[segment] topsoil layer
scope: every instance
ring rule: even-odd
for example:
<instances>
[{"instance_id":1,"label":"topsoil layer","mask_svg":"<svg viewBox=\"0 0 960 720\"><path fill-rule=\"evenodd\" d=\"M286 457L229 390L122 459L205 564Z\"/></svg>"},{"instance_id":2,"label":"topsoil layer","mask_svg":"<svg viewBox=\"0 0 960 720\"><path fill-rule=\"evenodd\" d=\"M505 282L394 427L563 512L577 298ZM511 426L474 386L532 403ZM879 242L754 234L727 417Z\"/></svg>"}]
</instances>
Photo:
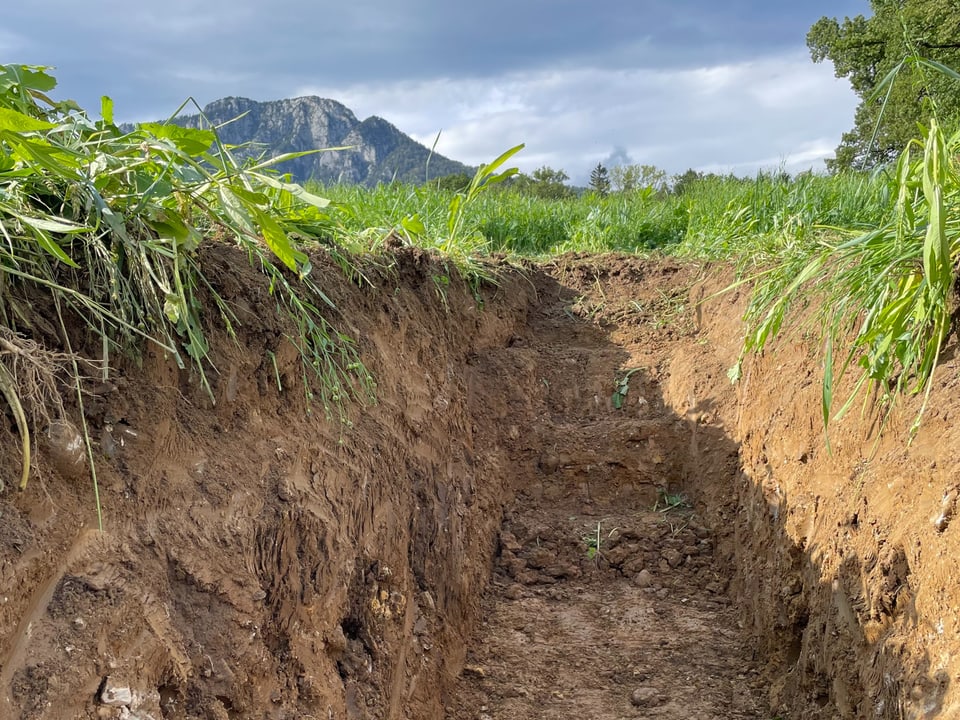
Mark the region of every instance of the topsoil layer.
<instances>
[{"instance_id":1,"label":"topsoil layer","mask_svg":"<svg viewBox=\"0 0 960 720\"><path fill-rule=\"evenodd\" d=\"M0 424L3 492L0 496L0 718L211 718L394 718L466 720L548 718L951 718L960 715L960 651L957 501L956 359L948 349L921 433L910 446L904 433L919 406L912 399L897 407L878 438L879 417L870 403L831 429L832 455L824 447L816 350L801 339L783 341L766 357L749 360L737 387L725 377L740 349L742 299L736 292L715 296L725 281L696 267L618 256L562 258L549 266L502 267L502 283L475 293L430 256L406 249L367 269L368 284L357 288L319 256L314 262L339 310L330 320L354 338L377 383L376 404L349 406L349 423L330 422L307 396L295 347L263 279L232 249L211 245L202 261L240 320L235 341L211 327L213 401L190 373L153 350L88 389L83 408L94 447L105 531L97 532L89 468L68 446L76 431L65 422L51 424L26 492L16 492L20 447L12 417ZM81 414L65 390L68 416L77 424ZM76 322L74 345L89 342Z\"/></svg>"}]
</instances>

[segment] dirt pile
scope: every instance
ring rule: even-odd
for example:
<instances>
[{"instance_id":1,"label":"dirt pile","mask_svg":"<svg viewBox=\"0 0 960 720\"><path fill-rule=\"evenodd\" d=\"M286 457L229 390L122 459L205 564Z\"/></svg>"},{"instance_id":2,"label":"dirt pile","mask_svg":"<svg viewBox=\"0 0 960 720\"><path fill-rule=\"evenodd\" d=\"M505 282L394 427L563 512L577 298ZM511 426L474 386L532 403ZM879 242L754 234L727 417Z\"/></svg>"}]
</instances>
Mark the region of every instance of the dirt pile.
<instances>
[{"instance_id":1,"label":"dirt pile","mask_svg":"<svg viewBox=\"0 0 960 720\"><path fill-rule=\"evenodd\" d=\"M745 383L734 389L724 374L739 350L739 305L730 295L695 310L688 297L709 295L692 268L625 258L566 258L546 268L505 269L503 285L481 289L482 308L468 287L425 254L402 250L358 288L318 257L315 263L364 357L377 382L377 404L349 409L349 426L329 422L307 401L290 332L266 287L235 252L215 247L204 260L240 318L237 341L215 333L214 404L191 376L153 352L89 396L85 411L96 442L106 533L95 532L90 481L42 452L28 491L14 493L19 456L12 419L1 427L5 490L0 502L0 718L200 718L745 717L950 717L956 713L957 598L957 524L931 522L955 478L950 390L956 368L943 367L934 413L909 451L895 432L871 449L871 417L837 428L833 457L823 451L814 360L800 343L749 365Z\"/></svg>"}]
</instances>

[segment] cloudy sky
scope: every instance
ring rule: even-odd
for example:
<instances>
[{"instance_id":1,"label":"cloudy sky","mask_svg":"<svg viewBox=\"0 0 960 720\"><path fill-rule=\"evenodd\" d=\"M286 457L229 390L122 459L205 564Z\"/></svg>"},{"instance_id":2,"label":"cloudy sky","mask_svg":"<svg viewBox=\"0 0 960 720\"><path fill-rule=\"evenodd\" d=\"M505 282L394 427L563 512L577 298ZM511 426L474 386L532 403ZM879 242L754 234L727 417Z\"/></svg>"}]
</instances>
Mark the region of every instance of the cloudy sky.
<instances>
[{"instance_id":1,"label":"cloudy sky","mask_svg":"<svg viewBox=\"0 0 960 720\"><path fill-rule=\"evenodd\" d=\"M526 172L542 165L561 168L582 185L595 164L647 163L678 173L688 168L750 175L758 168L819 169L852 123L856 99L845 81L834 79L832 65L813 65L805 46L805 33L819 17L869 14L869 0L485 0L478 2L411 0L166 0L162 2L35 0L6 6L0 33L0 62L55 66L60 83L56 96L72 98L94 111L104 93L114 98L118 120L146 120L167 117L190 96L201 104L230 95L266 100L315 94L345 102L360 118L378 114L428 146L441 131L438 152L469 164L480 164L521 141L527 146L515 161Z\"/></svg>"}]
</instances>

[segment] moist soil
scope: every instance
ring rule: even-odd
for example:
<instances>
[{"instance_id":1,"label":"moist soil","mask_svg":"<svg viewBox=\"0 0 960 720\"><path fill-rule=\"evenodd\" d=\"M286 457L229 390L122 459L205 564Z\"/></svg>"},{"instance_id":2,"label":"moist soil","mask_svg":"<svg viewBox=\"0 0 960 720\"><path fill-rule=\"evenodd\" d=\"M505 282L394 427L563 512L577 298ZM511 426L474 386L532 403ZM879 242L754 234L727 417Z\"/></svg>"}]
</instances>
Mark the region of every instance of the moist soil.
<instances>
[{"instance_id":1,"label":"moist soil","mask_svg":"<svg viewBox=\"0 0 960 720\"><path fill-rule=\"evenodd\" d=\"M960 640L956 525L957 369L952 345L939 371L924 426L911 444L906 433L920 401L904 400L885 420L870 404L831 429L832 454L824 448L816 345L799 336L782 341L765 357L748 359L738 386L726 379L743 340L741 292L716 293L732 280L728 270L622 256L566 256L545 265L499 265L500 284L471 288L435 257L407 248L368 262L362 282L351 282L324 256L314 258L315 271L338 308L328 319L353 338L377 383L376 402L347 404L342 422L309 397L289 325L263 280L235 250L212 244L201 258L214 286L237 314L236 339L211 324L211 391L155 348L86 386L83 409L64 387L64 417L46 421L29 486L18 492L19 444L12 416L0 423L3 490L0 505L0 718L212 718L393 718L467 720L506 718L951 718L960 713ZM83 418L92 441L105 530L97 531L89 466L73 446ZM70 324L72 346L100 352L79 319ZM60 351L55 332L32 338Z\"/></svg>"}]
</instances>

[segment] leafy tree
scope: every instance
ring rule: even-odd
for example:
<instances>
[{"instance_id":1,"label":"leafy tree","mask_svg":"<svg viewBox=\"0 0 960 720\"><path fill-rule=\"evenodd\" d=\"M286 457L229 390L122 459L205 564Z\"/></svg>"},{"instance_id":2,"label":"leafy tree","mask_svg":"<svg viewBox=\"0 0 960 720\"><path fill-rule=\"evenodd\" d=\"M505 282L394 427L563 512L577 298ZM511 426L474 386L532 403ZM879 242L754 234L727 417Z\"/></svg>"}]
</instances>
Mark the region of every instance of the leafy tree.
<instances>
[{"instance_id":1,"label":"leafy tree","mask_svg":"<svg viewBox=\"0 0 960 720\"><path fill-rule=\"evenodd\" d=\"M652 188L659 193L667 188L667 172L653 165L637 164L614 166L610 171L613 187L619 192L631 192L641 188Z\"/></svg>"},{"instance_id":2,"label":"leafy tree","mask_svg":"<svg viewBox=\"0 0 960 720\"><path fill-rule=\"evenodd\" d=\"M611 186L608 171L600 162L591 173L590 182L590 186L599 196L604 197L608 195Z\"/></svg>"},{"instance_id":3,"label":"leafy tree","mask_svg":"<svg viewBox=\"0 0 960 720\"><path fill-rule=\"evenodd\" d=\"M960 4L953 0L870 0L874 15L868 19L861 15L840 21L824 16L812 26L806 38L813 61L831 60L837 77L848 78L853 89L861 99L855 115L854 128L843 136L834 161L827 160L830 170L871 167L894 158L918 132L917 123L928 123L931 115L936 114L943 125L955 128L960 118L960 76L943 71L936 63L952 68L960 67Z\"/></svg>"},{"instance_id":4,"label":"leafy tree","mask_svg":"<svg viewBox=\"0 0 960 720\"><path fill-rule=\"evenodd\" d=\"M428 183L431 187L435 187L440 190L446 190L456 192L464 191L470 184L472 180L471 176L463 172L459 172L437 178Z\"/></svg>"},{"instance_id":5,"label":"leafy tree","mask_svg":"<svg viewBox=\"0 0 960 720\"><path fill-rule=\"evenodd\" d=\"M690 168L683 173L674 176L672 184L672 190L675 195L682 195L696 182L704 177L702 173Z\"/></svg>"},{"instance_id":6,"label":"leafy tree","mask_svg":"<svg viewBox=\"0 0 960 720\"><path fill-rule=\"evenodd\" d=\"M545 166L532 171L530 176L519 177L514 184L518 190L545 199L559 199L571 197L575 194L574 190L564 183L570 178L562 169L558 170Z\"/></svg>"}]
</instances>

